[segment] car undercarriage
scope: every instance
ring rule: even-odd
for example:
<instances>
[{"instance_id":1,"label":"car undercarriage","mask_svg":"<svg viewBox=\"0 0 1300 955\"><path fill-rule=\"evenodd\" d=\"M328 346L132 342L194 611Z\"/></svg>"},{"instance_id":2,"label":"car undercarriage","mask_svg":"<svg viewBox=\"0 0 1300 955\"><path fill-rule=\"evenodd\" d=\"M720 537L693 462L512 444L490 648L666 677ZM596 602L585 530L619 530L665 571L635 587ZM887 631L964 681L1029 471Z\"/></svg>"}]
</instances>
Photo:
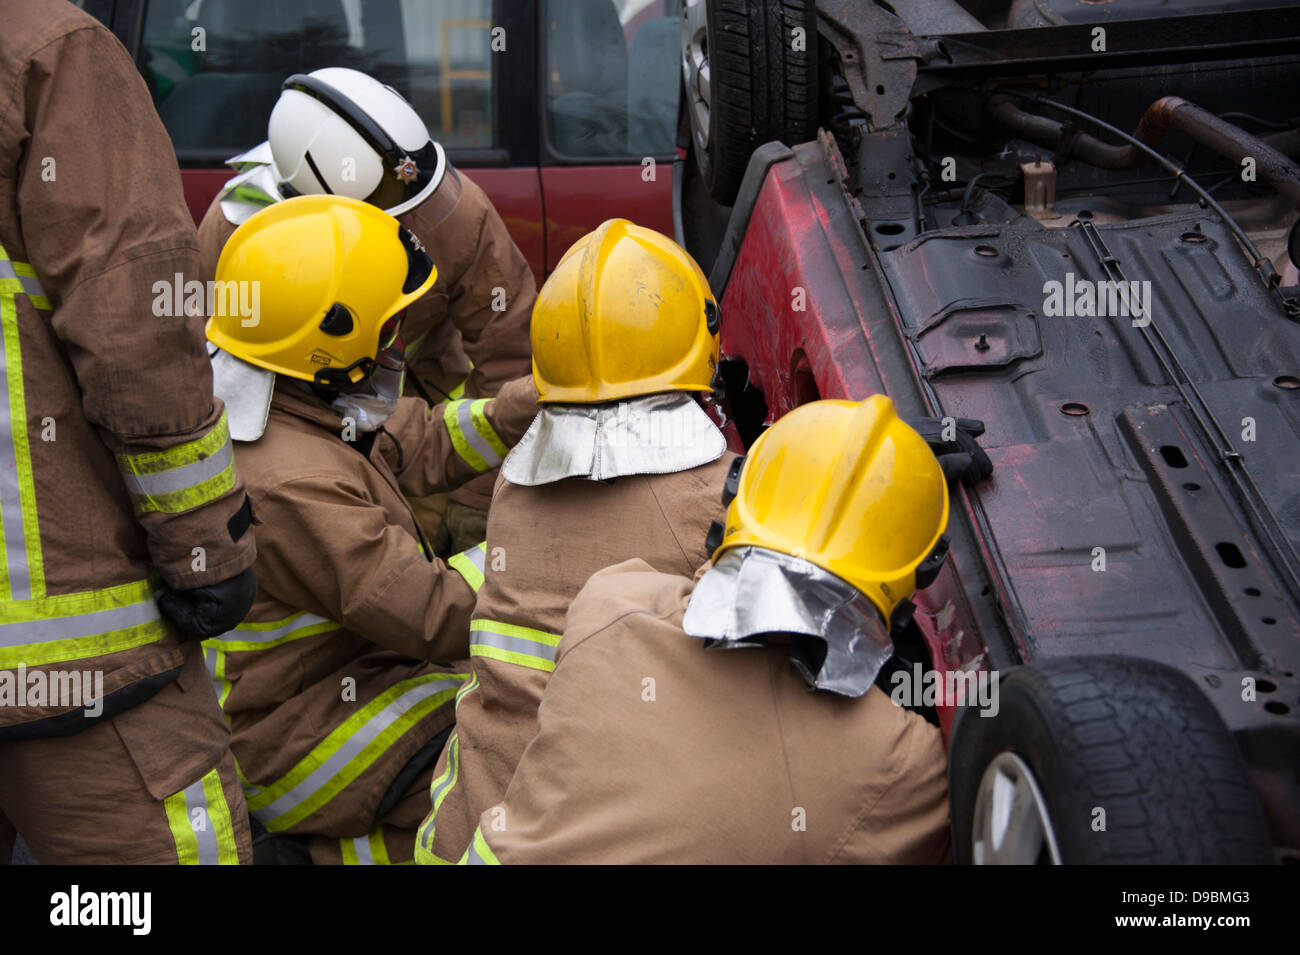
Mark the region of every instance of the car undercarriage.
<instances>
[{"instance_id":1,"label":"car undercarriage","mask_svg":"<svg viewBox=\"0 0 1300 955\"><path fill-rule=\"evenodd\" d=\"M905 417L980 418L994 479L955 493L948 565L915 603L924 664L940 671L998 672L1027 699L1066 714L1068 726L1035 716L1033 704L988 721L943 697L935 707L948 735L957 857L969 861L1122 861L1222 859L1207 847L1250 840L1198 799L1242 784L1264 810L1275 858L1300 859L1300 657L1300 226L1300 109L1300 6L1264 2L1180 4L1177 16L1151 0L892 3L825 0L816 3L752 4L745 28L729 17L746 3L688 4L683 19L683 136L696 160L681 164L676 206L683 239L707 270L722 304L727 412L746 445L770 421L807 400L889 394ZM1181 718L1208 699L1239 755L1191 748L1200 716ZM758 55L747 80L724 54L739 32ZM1110 803L1111 837L1096 838L1095 810ZM1172 805L1163 829L1151 820L1155 804ZM1070 694L1086 685L1098 695L1086 706ZM1021 827L998 822L998 800ZM803 57L780 46L804 37ZM1147 856L1143 845L1163 842L1167 853Z\"/></svg>"}]
</instances>

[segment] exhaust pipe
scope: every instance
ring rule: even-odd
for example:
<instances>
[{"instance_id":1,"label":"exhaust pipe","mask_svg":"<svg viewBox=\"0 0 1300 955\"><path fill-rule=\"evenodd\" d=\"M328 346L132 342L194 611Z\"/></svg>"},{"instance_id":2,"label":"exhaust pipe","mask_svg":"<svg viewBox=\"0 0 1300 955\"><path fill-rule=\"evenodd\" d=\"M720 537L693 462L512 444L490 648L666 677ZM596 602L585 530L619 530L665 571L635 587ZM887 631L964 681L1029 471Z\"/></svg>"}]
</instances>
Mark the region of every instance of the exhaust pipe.
<instances>
[{"instance_id":1,"label":"exhaust pipe","mask_svg":"<svg viewBox=\"0 0 1300 955\"><path fill-rule=\"evenodd\" d=\"M1149 147L1155 148L1171 130L1176 130L1239 165L1247 157L1255 161L1257 174L1271 184L1296 209L1300 210L1300 167L1266 139L1254 136L1238 127L1179 97L1167 96L1156 101L1145 111L1133 135ZM1149 157L1134 145L1109 145L1090 135L1072 130L1067 134L1065 124L1022 110L1010 97L995 94L989 101L987 109L991 117L1002 126L1025 140L1102 168L1124 170L1142 166ZM1292 133L1284 133L1274 137L1281 145Z\"/></svg>"}]
</instances>

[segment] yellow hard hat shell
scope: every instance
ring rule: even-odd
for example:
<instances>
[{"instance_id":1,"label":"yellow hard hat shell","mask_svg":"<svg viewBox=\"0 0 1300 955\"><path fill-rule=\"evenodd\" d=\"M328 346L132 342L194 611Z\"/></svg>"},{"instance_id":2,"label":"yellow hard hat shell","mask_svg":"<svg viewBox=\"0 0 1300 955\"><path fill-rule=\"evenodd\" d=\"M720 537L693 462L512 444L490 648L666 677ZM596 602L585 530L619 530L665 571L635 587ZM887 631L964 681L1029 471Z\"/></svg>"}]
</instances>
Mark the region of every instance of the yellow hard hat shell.
<instances>
[{"instance_id":1,"label":"yellow hard hat shell","mask_svg":"<svg viewBox=\"0 0 1300 955\"><path fill-rule=\"evenodd\" d=\"M836 575L868 596L888 621L896 605L916 590L916 568L933 552L948 523L948 496L944 475L926 440L897 416L892 400L877 394L861 402L822 400L800 406L781 418L755 442L745 460L714 560L731 547L755 546L802 558Z\"/></svg>"},{"instance_id":2,"label":"yellow hard hat shell","mask_svg":"<svg viewBox=\"0 0 1300 955\"><path fill-rule=\"evenodd\" d=\"M666 236L622 219L611 219L569 248L538 294L531 325L534 377L542 403L597 403L674 390L710 391L718 359L717 306L704 274L688 253Z\"/></svg>"},{"instance_id":3,"label":"yellow hard hat shell","mask_svg":"<svg viewBox=\"0 0 1300 955\"><path fill-rule=\"evenodd\" d=\"M367 203L336 195L311 195L284 200L254 214L237 229L223 248L216 270L216 283L256 282L258 307L253 321L239 314L214 314L206 324L207 338L221 349L253 365L299 379L312 380L321 369L347 369L378 353L380 331L386 321L423 295L436 282L436 270L413 236L388 214ZM351 381L361 380L365 373L353 367ZM214 299L221 302L221 283Z\"/></svg>"}]
</instances>

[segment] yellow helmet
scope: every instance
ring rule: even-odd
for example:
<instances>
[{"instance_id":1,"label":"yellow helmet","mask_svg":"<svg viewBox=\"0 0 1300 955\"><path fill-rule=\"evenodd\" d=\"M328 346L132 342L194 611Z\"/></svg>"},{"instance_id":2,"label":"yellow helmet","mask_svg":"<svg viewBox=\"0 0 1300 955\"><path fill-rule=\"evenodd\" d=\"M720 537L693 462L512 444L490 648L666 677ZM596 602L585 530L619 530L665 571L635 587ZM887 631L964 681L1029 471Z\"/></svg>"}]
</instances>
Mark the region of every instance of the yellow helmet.
<instances>
[{"instance_id":1,"label":"yellow helmet","mask_svg":"<svg viewBox=\"0 0 1300 955\"><path fill-rule=\"evenodd\" d=\"M892 401L881 394L863 401L821 400L798 407L779 420L754 443L741 468L728 476L725 498L731 501L713 561L733 547L753 546L803 558L846 581L867 596L888 621L898 603L929 582L948 550L944 533L948 516L948 497L944 474L932 450L913 428L898 418Z\"/></svg>"},{"instance_id":2,"label":"yellow helmet","mask_svg":"<svg viewBox=\"0 0 1300 955\"><path fill-rule=\"evenodd\" d=\"M249 363L291 377L340 388L363 380L369 372L376 356L396 338L401 311L424 294L436 281L436 270L417 239L388 214L364 202L336 195L311 195L280 201L253 215L236 230L222 250L216 270L216 283L253 282L254 322L232 309L216 308L206 327L207 337L221 349ZM240 287L218 284L213 298L218 302Z\"/></svg>"},{"instance_id":3,"label":"yellow helmet","mask_svg":"<svg viewBox=\"0 0 1300 955\"><path fill-rule=\"evenodd\" d=\"M532 315L531 333L534 378L542 402L597 403L669 391L710 391L718 359L719 311L704 274L688 253L667 237L622 219L611 219L571 246L540 290Z\"/></svg>"}]
</instances>

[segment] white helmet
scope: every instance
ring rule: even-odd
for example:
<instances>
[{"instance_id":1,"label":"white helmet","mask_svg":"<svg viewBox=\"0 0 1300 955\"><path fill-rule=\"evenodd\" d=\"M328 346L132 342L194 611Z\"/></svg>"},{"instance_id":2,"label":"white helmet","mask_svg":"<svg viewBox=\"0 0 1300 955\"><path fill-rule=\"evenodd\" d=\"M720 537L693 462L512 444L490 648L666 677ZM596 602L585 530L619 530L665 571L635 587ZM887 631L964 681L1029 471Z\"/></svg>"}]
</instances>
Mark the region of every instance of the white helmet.
<instances>
[{"instance_id":1,"label":"white helmet","mask_svg":"<svg viewBox=\"0 0 1300 955\"><path fill-rule=\"evenodd\" d=\"M286 198L301 194L338 194L368 202L395 216L415 208L436 190L447 168L443 147L431 140L426 126L408 102L394 89L357 70L334 67L291 76L282 84L282 92L269 118L268 136L280 192Z\"/></svg>"}]
</instances>

